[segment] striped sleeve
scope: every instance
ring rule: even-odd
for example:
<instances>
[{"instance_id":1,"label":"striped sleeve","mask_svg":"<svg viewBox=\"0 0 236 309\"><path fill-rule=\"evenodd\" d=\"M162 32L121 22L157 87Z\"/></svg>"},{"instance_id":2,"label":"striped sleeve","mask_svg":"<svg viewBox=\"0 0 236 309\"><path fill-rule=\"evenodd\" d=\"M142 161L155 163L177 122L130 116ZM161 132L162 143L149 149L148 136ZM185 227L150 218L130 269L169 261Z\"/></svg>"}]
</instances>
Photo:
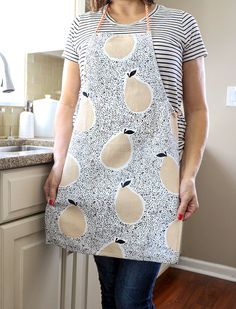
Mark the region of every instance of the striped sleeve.
<instances>
[{"instance_id":1,"label":"striped sleeve","mask_svg":"<svg viewBox=\"0 0 236 309\"><path fill-rule=\"evenodd\" d=\"M79 62L79 55L76 48L75 49L74 38L78 35L79 25L79 18L78 16L74 18L68 30L67 36L64 49L62 54L62 58L63 57L69 60L73 61L77 63Z\"/></svg>"},{"instance_id":2,"label":"striped sleeve","mask_svg":"<svg viewBox=\"0 0 236 309\"><path fill-rule=\"evenodd\" d=\"M185 34L185 40L183 50L183 62L195 59L202 56L206 57L208 54L207 50L203 41L201 33L197 22L195 18L190 14L186 12L184 12L183 19L182 18L183 26L183 30Z\"/></svg>"}]
</instances>

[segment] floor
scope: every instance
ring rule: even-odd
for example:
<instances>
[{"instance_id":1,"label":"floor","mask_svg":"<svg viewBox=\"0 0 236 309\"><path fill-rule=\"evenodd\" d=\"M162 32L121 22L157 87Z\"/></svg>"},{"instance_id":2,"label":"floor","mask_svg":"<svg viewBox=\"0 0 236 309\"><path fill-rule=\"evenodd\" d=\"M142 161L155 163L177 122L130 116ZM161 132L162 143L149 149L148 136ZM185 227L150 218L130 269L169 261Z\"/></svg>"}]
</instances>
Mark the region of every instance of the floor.
<instances>
[{"instance_id":1,"label":"floor","mask_svg":"<svg viewBox=\"0 0 236 309\"><path fill-rule=\"evenodd\" d=\"M153 295L155 304L157 309L236 309L236 283L229 281L192 272L170 267L160 276L156 282Z\"/></svg>"}]
</instances>

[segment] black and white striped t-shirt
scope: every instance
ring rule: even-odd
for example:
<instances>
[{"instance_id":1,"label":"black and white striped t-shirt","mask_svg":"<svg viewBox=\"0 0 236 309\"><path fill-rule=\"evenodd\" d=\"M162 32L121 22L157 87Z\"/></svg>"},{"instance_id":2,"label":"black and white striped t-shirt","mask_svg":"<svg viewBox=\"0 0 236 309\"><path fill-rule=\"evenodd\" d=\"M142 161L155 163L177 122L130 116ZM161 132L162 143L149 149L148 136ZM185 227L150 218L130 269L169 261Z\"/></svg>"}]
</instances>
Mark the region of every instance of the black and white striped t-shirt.
<instances>
[{"instance_id":1,"label":"black and white striped t-shirt","mask_svg":"<svg viewBox=\"0 0 236 309\"><path fill-rule=\"evenodd\" d=\"M195 59L208 54L205 46L196 20L190 13L177 9L170 8L157 4L149 14L150 18L150 26L152 33L153 42L156 58L162 79L169 101L177 112L183 110L182 99L183 101L182 68L183 62ZM62 56L67 59L74 61L80 64L81 72L81 79L83 79L83 67L88 39L95 30L98 22L102 14L102 8L97 12L90 11L75 17L71 24ZM131 24L118 24L107 12L99 30L100 32L105 31L112 32L116 34L134 33L146 31L146 16ZM179 117L178 123L179 127L179 146L181 151L184 145L184 136L186 125L184 115Z\"/></svg>"}]
</instances>

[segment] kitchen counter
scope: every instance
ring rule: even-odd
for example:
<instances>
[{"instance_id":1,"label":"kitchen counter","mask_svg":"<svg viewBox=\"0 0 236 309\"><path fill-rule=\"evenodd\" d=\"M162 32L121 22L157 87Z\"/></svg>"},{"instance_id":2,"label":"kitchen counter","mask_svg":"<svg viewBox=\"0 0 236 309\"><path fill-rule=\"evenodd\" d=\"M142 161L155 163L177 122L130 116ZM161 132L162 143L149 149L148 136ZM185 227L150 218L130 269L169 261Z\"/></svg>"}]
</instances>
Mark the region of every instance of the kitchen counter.
<instances>
[{"instance_id":1,"label":"kitchen counter","mask_svg":"<svg viewBox=\"0 0 236 309\"><path fill-rule=\"evenodd\" d=\"M47 163L53 163L53 150L43 150L39 149L37 150L29 151L9 152L0 152L0 170L29 166ZM12 146L31 145L40 146L53 147L54 142L54 138L36 138L30 139L14 138L12 139L0 139L0 146Z\"/></svg>"}]
</instances>

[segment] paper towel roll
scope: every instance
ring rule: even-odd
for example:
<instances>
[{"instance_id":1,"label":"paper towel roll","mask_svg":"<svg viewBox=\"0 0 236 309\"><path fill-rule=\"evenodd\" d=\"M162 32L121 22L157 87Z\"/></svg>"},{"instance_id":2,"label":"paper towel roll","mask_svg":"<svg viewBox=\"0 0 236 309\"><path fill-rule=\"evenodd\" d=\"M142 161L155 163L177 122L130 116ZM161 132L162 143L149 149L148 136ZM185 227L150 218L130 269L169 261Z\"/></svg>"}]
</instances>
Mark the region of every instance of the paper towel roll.
<instances>
[{"instance_id":1,"label":"paper towel roll","mask_svg":"<svg viewBox=\"0 0 236 309\"><path fill-rule=\"evenodd\" d=\"M33 102L33 109L35 117L35 136L38 137L54 137L55 135L55 130L54 126L56 110L58 106L58 101L50 98L50 95L45 95L45 99L35 100Z\"/></svg>"},{"instance_id":2,"label":"paper towel roll","mask_svg":"<svg viewBox=\"0 0 236 309\"><path fill-rule=\"evenodd\" d=\"M34 138L34 115L32 112L24 111L20 113L19 126L19 137L24 138Z\"/></svg>"}]
</instances>

